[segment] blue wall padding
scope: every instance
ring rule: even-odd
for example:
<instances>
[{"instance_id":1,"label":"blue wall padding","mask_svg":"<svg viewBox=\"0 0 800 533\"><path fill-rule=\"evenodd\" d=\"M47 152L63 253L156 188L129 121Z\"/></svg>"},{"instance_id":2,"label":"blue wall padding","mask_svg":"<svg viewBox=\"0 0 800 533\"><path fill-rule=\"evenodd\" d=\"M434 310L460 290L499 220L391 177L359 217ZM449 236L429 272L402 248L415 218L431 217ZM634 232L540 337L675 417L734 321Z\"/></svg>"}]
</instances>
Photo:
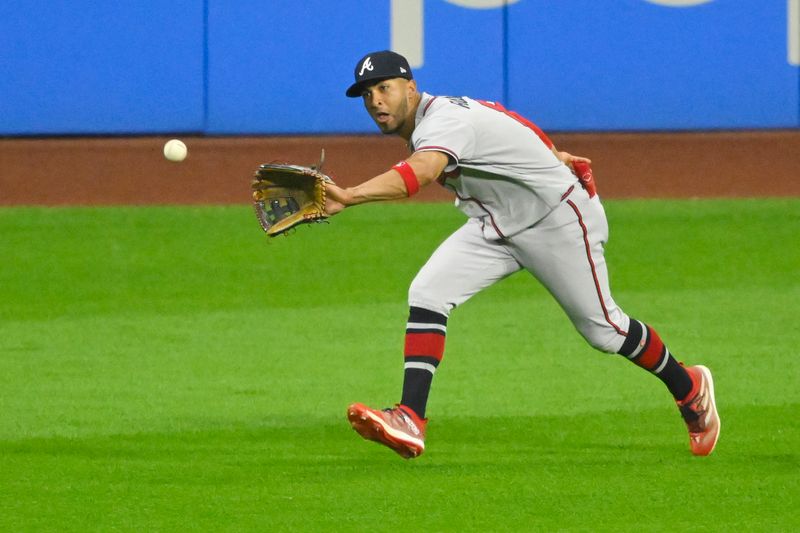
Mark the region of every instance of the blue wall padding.
<instances>
[{"instance_id":1,"label":"blue wall padding","mask_svg":"<svg viewBox=\"0 0 800 533\"><path fill-rule=\"evenodd\" d=\"M391 0L241 0L188 0L120 2L26 0L0 3L0 135L109 135L187 133L216 135L269 134L370 133L377 131L358 100L344 97L356 61L366 52L392 47ZM461 7L462 0L394 0L395 6L424 5L419 22L403 26L405 41L417 44L419 66L414 71L421 89L437 94L453 94L500 101L551 131L660 130L791 128L800 127L800 74L788 59L787 2L713 0L693 7L668 7L644 0L600 2L593 0L519 0L506 6L478 9Z\"/></svg>"}]
</instances>

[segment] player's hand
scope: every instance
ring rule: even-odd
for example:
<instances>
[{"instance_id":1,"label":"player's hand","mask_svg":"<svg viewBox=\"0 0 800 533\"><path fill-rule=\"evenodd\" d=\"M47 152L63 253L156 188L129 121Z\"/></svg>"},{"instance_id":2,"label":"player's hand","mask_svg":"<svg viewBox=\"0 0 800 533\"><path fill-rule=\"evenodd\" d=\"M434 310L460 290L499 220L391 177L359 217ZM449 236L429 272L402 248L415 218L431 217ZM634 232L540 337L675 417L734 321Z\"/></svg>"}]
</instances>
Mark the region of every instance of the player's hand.
<instances>
[{"instance_id":1,"label":"player's hand","mask_svg":"<svg viewBox=\"0 0 800 533\"><path fill-rule=\"evenodd\" d=\"M332 216L342 211L348 204L349 195L346 189L340 187L331 182L325 183L326 193L325 210L328 215Z\"/></svg>"},{"instance_id":2,"label":"player's hand","mask_svg":"<svg viewBox=\"0 0 800 533\"><path fill-rule=\"evenodd\" d=\"M587 164L591 164L591 160L585 157L576 156L564 151L556 151L556 156L565 164L571 169L574 170L573 162L582 162Z\"/></svg>"}]
</instances>

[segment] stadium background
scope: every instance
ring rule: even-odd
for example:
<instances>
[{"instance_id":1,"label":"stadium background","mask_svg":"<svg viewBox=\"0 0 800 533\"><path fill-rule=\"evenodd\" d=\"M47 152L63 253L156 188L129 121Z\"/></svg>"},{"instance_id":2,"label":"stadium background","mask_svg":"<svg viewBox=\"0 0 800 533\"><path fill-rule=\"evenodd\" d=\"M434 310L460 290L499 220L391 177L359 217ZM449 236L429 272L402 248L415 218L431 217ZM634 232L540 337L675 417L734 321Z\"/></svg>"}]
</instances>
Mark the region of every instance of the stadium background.
<instances>
[{"instance_id":1,"label":"stadium background","mask_svg":"<svg viewBox=\"0 0 800 533\"><path fill-rule=\"evenodd\" d=\"M0 3L0 531L361 531L414 529L437 531L800 531L796 505L800 492L800 360L796 359L800 236L799 0L525 0L477 10L493 0L244 1L198 0L105 2L26 0ZM617 301L664 333L671 350L690 365L701 361L713 370L724 432L712 457L691 457L684 425L660 383L620 357L609 358L588 348L547 292L529 276L511 276L457 309L448 325L448 351L431 397L428 450L411 463L356 437L344 419L345 406L353 401L386 406L400 389L407 285L441 238L464 222L461 212L442 202L385 202L347 211L327 225L302 228L291 238L266 240L247 206L250 176L257 164L276 159L311 164L325 147L328 169L344 184L368 178L407 154L401 139L379 136L358 101L343 97L355 62L365 51L391 47L409 54L424 90L498 99L540 124L564 150L592 157L613 234L607 250ZM168 163L161 155L164 140L186 139L191 153L183 164ZM436 186L419 198L447 199Z\"/></svg>"},{"instance_id":2,"label":"stadium background","mask_svg":"<svg viewBox=\"0 0 800 533\"><path fill-rule=\"evenodd\" d=\"M521 0L504 5L503 0L269 1L176 0L113 3L28 1L23 9L11 2L0 6L0 204L244 203L249 176L257 163L274 160L313 163L322 147L327 148L327 169L346 185L370 177L406 154L403 142L380 137L358 101L343 97L355 61L366 51L393 47L409 56L421 88L435 94L457 93L499 101L537 122L563 149L592 157L604 197L796 196L800 191L794 172L800 162L800 44L797 1L715 1L625 0L617 2ZM169 165L159 155L163 141L177 135L189 142L190 156L184 165ZM429 187L421 199L447 199L445 192Z\"/></svg>"}]
</instances>

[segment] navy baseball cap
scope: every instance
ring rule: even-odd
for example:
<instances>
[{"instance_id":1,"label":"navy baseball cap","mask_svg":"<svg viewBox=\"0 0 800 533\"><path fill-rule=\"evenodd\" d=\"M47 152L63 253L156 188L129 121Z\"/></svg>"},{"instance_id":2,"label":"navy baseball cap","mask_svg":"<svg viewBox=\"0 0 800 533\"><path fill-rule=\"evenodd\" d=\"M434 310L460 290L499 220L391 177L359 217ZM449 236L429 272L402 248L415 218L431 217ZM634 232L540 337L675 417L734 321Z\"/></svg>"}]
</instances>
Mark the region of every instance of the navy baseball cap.
<instances>
[{"instance_id":1,"label":"navy baseball cap","mask_svg":"<svg viewBox=\"0 0 800 533\"><path fill-rule=\"evenodd\" d=\"M385 50L370 53L361 58L354 69L354 74L355 82L347 89L346 94L349 97L360 97L364 87L381 80L395 78L403 78L409 80L413 79L413 75L410 67L405 57L393 51Z\"/></svg>"}]
</instances>

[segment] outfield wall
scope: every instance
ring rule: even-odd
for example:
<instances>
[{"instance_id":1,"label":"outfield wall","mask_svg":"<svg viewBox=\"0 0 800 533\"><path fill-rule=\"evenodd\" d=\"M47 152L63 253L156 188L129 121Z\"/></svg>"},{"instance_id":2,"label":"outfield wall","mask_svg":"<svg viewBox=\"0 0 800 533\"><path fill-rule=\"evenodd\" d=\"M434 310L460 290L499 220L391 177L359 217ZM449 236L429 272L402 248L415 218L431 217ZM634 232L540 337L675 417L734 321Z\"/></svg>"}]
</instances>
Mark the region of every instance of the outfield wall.
<instances>
[{"instance_id":1,"label":"outfield wall","mask_svg":"<svg viewBox=\"0 0 800 533\"><path fill-rule=\"evenodd\" d=\"M366 52L391 48L408 55L421 88L435 94L454 94L499 101L550 131L596 131L800 128L800 0L503 0L239 0L140 0L129 2L27 0L0 3L0 135L143 135L166 134L242 135L372 133L375 128L356 100L343 97L356 61Z\"/></svg>"},{"instance_id":2,"label":"outfield wall","mask_svg":"<svg viewBox=\"0 0 800 533\"><path fill-rule=\"evenodd\" d=\"M402 139L377 135L356 136L248 137L185 137L190 155L182 164L165 161L161 149L167 137L15 139L0 139L0 205L241 204L249 201L249 180L258 164L275 160L311 164L317 161L321 147L326 149L326 169L343 185L354 184L386 170L390 165L408 155ZM551 135L559 148L591 157L603 198L779 197L800 195L800 131L769 131L696 133L609 133L605 134L559 133ZM434 184L415 197L421 200L452 200L448 192Z\"/></svg>"},{"instance_id":3,"label":"outfield wall","mask_svg":"<svg viewBox=\"0 0 800 533\"><path fill-rule=\"evenodd\" d=\"M263 161L314 162L321 147L328 149L328 168L346 185L368 178L407 154L401 140L380 137L358 100L343 97L356 60L368 51L390 48L407 55L422 89L437 94L462 94L501 101L535 121L566 150L592 157L604 197L799 196L795 169L800 168L800 0L621 0L613 3L590 0L252 0L190 0L119 2L30 0L0 4L0 205L45 204L237 203L246 201L249 175ZM191 157L181 165L167 163L160 155L162 142L172 136L188 140ZM431 187L419 197L424 200L446 199L445 192Z\"/></svg>"}]
</instances>

